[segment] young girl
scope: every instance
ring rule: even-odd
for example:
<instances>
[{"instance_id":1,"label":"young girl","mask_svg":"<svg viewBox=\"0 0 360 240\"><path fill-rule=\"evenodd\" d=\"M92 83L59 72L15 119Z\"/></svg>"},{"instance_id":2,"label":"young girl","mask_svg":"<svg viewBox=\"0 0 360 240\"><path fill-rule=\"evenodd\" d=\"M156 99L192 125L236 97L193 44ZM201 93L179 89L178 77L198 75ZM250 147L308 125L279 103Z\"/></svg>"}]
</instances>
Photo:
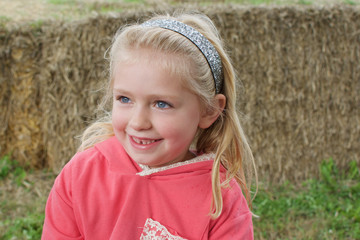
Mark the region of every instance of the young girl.
<instances>
[{"instance_id":1,"label":"young girl","mask_svg":"<svg viewBox=\"0 0 360 240\"><path fill-rule=\"evenodd\" d=\"M249 187L248 172L253 166L253 157L239 122L235 105L236 99L234 70L222 46L218 33L210 19L203 15L195 14L184 14L176 17L165 16L157 17L138 25L127 26L118 32L110 50L110 79L106 101L112 100L112 110L108 117L93 124L84 133L80 150L64 168L56 180L47 203L42 239L203 239L253 239L252 213L247 206L251 204Z\"/></svg>"}]
</instances>

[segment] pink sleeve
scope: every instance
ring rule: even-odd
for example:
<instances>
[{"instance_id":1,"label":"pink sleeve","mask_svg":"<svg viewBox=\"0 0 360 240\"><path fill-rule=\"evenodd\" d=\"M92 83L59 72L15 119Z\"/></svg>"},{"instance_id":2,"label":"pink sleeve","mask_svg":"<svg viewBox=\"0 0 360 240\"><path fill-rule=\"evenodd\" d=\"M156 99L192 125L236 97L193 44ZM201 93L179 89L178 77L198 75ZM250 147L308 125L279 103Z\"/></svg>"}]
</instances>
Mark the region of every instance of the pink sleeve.
<instances>
[{"instance_id":1,"label":"pink sleeve","mask_svg":"<svg viewBox=\"0 0 360 240\"><path fill-rule=\"evenodd\" d=\"M211 221L210 226L209 239L216 240L227 240L229 239L250 240L254 239L253 235L253 231L252 214L249 209L245 198L242 193L241 189L235 181L231 181L231 188L227 189L224 189L223 198L223 210L219 218Z\"/></svg>"},{"instance_id":2,"label":"pink sleeve","mask_svg":"<svg viewBox=\"0 0 360 240\"><path fill-rule=\"evenodd\" d=\"M47 240L49 239L54 240L58 239L65 240L80 240L84 239L79 232L72 205L71 178L71 169L66 166L57 178L51 191L49 197L47 201L45 212L45 218L42 235L42 240Z\"/></svg>"}]
</instances>

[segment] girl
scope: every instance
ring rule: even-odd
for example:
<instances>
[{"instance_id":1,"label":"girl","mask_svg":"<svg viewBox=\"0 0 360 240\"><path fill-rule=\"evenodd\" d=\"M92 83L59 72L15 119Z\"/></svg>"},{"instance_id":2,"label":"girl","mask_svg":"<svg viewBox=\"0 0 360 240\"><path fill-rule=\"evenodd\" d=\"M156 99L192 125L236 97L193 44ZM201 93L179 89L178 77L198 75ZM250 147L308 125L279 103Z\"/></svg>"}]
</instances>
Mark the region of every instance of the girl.
<instances>
[{"instance_id":1,"label":"girl","mask_svg":"<svg viewBox=\"0 0 360 240\"><path fill-rule=\"evenodd\" d=\"M223 48L217 31L209 18L198 14L184 14L176 17L164 16L154 18L140 25L127 26L118 32L110 50L110 79L105 103L112 98L112 110L108 117L93 124L84 133L80 150L64 168L56 180L47 203L42 239L231 239L253 239L252 214L249 209L250 199L248 172L253 166L253 157L237 117L235 105L236 99L234 70Z\"/></svg>"}]
</instances>

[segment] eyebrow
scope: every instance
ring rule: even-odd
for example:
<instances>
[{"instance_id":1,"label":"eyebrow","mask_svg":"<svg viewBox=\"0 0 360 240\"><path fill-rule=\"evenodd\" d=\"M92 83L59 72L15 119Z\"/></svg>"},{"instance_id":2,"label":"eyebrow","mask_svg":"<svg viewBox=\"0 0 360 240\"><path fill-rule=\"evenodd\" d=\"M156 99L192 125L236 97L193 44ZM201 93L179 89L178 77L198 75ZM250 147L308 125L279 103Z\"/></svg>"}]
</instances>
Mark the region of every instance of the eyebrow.
<instances>
[{"instance_id":1,"label":"eyebrow","mask_svg":"<svg viewBox=\"0 0 360 240\"><path fill-rule=\"evenodd\" d=\"M113 87L112 92L120 93L129 94L131 93L129 92L128 91L116 88L114 88Z\"/></svg>"},{"instance_id":2,"label":"eyebrow","mask_svg":"<svg viewBox=\"0 0 360 240\"><path fill-rule=\"evenodd\" d=\"M146 96L152 99L155 99L174 100L172 101L180 99L179 98L178 96L170 95L154 94L150 94ZM113 88L113 93L122 94L129 96L130 96L134 95L130 92L122 89Z\"/></svg>"}]
</instances>

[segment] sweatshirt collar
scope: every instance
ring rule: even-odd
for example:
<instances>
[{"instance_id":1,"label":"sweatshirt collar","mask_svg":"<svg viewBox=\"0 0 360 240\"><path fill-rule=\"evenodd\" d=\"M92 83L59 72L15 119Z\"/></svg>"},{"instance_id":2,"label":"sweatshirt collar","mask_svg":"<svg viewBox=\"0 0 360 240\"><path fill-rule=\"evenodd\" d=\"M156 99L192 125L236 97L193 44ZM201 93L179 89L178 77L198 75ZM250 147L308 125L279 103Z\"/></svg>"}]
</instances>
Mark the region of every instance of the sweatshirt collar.
<instances>
[{"instance_id":1,"label":"sweatshirt collar","mask_svg":"<svg viewBox=\"0 0 360 240\"><path fill-rule=\"evenodd\" d=\"M206 153L208 154L203 154L196 157L192 159L181 162L179 162L169 165L161 167L155 168L151 168L146 165L138 164L142 170L135 175L143 176L147 176L152 174L161 172L167 170L175 168L192 164L201 162L213 160L215 156L215 154L213 153Z\"/></svg>"}]
</instances>

